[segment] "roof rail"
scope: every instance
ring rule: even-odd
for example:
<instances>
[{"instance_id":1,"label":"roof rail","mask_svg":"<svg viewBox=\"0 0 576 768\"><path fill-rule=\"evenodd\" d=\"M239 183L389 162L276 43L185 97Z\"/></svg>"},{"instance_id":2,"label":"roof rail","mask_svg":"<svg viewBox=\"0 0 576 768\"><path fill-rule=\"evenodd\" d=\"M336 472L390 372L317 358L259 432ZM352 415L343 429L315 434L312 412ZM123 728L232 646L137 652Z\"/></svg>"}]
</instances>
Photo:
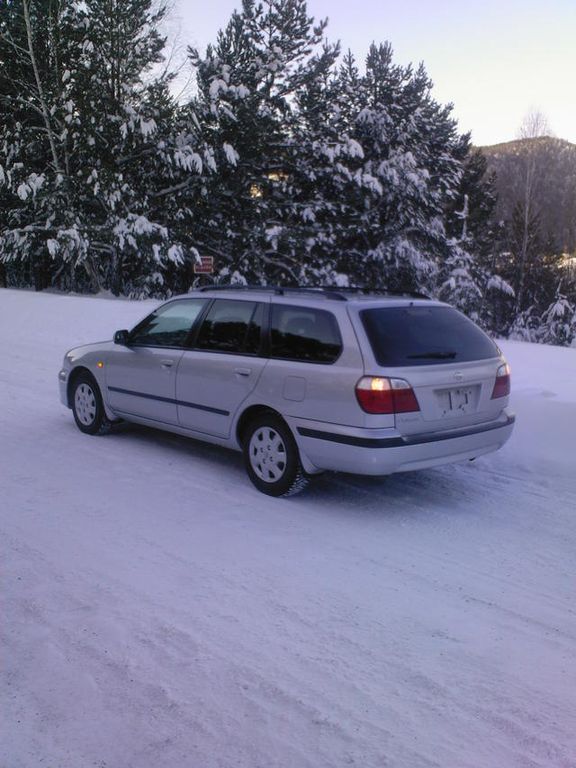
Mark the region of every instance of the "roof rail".
<instances>
[{"instance_id":1,"label":"roof rail","mask_svg":"<svg viewBox=\"0 0 576 768\"><path fill-rule=\"evenodd\" d=\"M226 285L219 284L210 286L202 286L196 289L201 292L227 290L246 290L261 291L282 295L295 293L298 294L306 294L319 296L323 296L328 299L340 301L346 301L347 297L343 295L335 288L321 286L317 287L309 286L300 287L296 286L252 285L240 285L242 284Z\"/></svg>"},{"instance_id":2,"label":"roof rail","mask_svg":"<svg viewBox=\"0 0 576 768\"><path fill-rule=\"evenodd\" d=\"M322 289L333 291L332 290L344 293L359 293L365 295L378 294L394 296L403 296L430 300L432 298L425 293L408 289L391 289L379 286L374 287L362 286L326 286Z\"/></svg>"},{"instance_id":3,"label":"roof rail","mask_svg":"<svg viewBox=\"0 0 576 768\"><path fill-rule=\"evenodd\" d=\"M306 286L300 287L296 286L254 285L244 285L240 284L226 285L220 284L216 285L206 285L196 288L199 292L234 290L241 291L245 290L262 291L272 293L276 295L297 294L305 294L323 296L328 299L339 301L347 301L350 294L357 293L365 295L379 294L383 295L411 297L430 300L429 296L420 292L408 290L391 290L383 287L349 286Z\"/></svg>"}]
</instances>

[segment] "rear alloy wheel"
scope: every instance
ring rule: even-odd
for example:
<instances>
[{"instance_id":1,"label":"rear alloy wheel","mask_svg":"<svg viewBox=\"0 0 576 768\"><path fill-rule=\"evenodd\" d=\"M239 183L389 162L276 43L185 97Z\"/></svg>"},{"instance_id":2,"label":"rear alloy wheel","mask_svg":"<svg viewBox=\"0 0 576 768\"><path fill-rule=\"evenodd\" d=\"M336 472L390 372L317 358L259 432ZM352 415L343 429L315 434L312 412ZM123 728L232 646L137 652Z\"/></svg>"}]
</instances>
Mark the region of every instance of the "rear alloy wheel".
<instances>
[{"instance_id":1,"label":"rear alloy wheel","mask_svg":"<svg viewBox=\"0 0 576 768\"><path fill-rule=\"evenodd\" d=\"M72 394L72 408L76 424L81 431L87 434L96 435L106 434L110 431L112 424L106 416L99 388L92 376L87 373L80 373L74 382Z\"/></svg>"},{"instance_id":2,"label":"rear alloy wheel","mask_svg":"<svg viewBox=\"0 0 576 768\"><path fill-rule=\"evenodd\" d=\"M257 489L268 495L277 497L294 495L305 488L309 479L302 467L297 446L289 429L281 419L272 414L264 414L249 424L244 437L244 456L246 468L250 479Z\"/></svg>"}]
</instances>

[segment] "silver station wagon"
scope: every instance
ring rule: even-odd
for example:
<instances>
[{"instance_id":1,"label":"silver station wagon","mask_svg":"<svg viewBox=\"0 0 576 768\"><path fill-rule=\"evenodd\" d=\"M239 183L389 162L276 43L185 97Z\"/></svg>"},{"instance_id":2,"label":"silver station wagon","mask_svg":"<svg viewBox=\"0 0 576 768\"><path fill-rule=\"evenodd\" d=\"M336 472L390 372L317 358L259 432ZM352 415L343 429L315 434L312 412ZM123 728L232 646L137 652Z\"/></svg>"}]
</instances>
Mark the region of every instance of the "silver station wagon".
<instances>
[{"instance_id":1,"label":"silver station wagon","mask_svg":"<svg viewBox=\"0 0 576 768\"><path fill-rule=\"evenodd\" d=\"M510 369L495 343L471 321L449 305L416 295L395 295L334 288L211 287L166 301L131 330L117 331L112 341L79 347L67 352L59 378L61 401L72 410L78 428L86 434L105 434L120 420L141 423L241 451L249 477L258 490L273 496L290 495L303 489L311 476L327 470L367 475L386 475L472 459L500 448L512 434L514 417L509 410Z\"/></svg>"}]
</instances>

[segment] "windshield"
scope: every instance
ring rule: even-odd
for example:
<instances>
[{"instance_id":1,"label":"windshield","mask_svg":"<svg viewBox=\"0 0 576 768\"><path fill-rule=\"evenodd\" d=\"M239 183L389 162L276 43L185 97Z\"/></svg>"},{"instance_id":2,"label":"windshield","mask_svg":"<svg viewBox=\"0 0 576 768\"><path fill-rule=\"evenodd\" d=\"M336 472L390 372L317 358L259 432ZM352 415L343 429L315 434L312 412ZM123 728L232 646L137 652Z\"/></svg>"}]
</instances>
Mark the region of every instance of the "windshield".
<instances>
[{"instance_id":1,"label":"windshield","mask_svg":"<svg viewBox=\"0 0 576 768\"><path fill-rule=\"evenodd\" d=\"M381 366L407 366L465 362L498 357L499 351L493 341L471 321L456 309L446 306L419 306L413 306L365 309L359 313L377 362Z\"/></svg>"}]
</instances>

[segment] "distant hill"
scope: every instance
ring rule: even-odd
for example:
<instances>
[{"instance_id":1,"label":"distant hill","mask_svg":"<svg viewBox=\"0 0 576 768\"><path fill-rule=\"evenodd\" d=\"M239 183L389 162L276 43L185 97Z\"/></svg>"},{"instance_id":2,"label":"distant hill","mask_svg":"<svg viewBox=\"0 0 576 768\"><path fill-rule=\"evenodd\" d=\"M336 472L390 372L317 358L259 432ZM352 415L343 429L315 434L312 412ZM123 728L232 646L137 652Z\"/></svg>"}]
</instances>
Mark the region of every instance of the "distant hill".
<instances>
[{"instance_id":1,"label":"distant hill","mask_svg":"<svg viewBox=\"0 0 576 768\"><path fill-rule=\"evenodd\" d=\"M576 253L576 145L563 139L547 136L534 138L516 140L478 148L486 158L488 165L488 173L496 175L496 186L499 196L496 215L499 220L510 222L518 203L524 201L528 166L533 170L532 178L534 201L533 207L537 217L540 236L555 252Z\"/></svg>"},{"instance_id":2,"label":"distant hill","mask_svg":"<svg viewBox=\"0 0 576 768\"><path fill-rule=\"evenodd\" d=\"M576 152L576 145L563 139L549 136L544 136L540 137L523 139L518 139L487 146L477 147L488 159L492 158L505 157L512 155L521 155L535 147L542 148L551 148L557 151L567 150L569 152Z\"/></svg>"}]
</instances>

